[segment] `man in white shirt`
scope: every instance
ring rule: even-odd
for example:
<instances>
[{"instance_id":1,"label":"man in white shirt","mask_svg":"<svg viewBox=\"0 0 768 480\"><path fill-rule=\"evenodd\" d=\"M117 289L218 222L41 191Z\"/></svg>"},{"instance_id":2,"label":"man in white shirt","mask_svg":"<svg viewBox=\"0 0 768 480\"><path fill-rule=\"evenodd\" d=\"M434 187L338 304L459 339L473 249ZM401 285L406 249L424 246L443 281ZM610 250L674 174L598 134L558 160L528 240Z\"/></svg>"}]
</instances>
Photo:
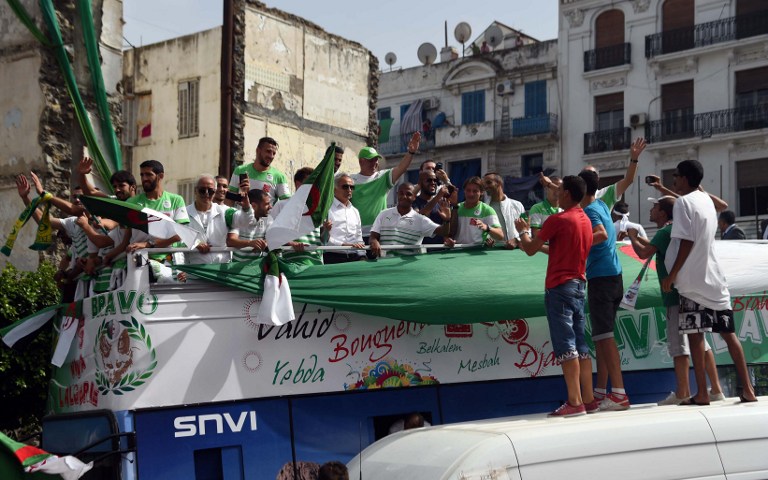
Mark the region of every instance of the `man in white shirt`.
<instances>
[{"instance_id":1,"label":"man in white shirt","mask_svg":"<svg viewBox=\"0 0 768 480\"><path fill-rule=\"evenodd\" d=\"M506 196L503 191L504 182L500 175L493 173L488 173L482 178L486 193L484 201L493 208L500 222L502 230L504 234L505 248L510 249L516 248L519 240L519 235L515 227L515 222L525 211L524 207L521 203Z\"/></svg>"},{"instance_id":2,"label":"man in white shirt","mask_svg":"<svg viewBox=\"0 0 768 480\"><path fill-rule=\"evenodd\" d=\"M229 231L226 242L227 246L240 249L233 252L233 261L246 261L261 257L269 250L266 240L266 232L272 222L269 213L272 207L270 194L259 189L250 189L246 195L242 195L242 210L236 213ZM242 251L247 247L252 247L251 251Z\"/></svg>"},{"instance_id":3,"label":"man in white shirt","mask_svg":"<svg viewBox=\"0 0 768 480\"><path fill-rule=\"evenodd\" d=\"M190 222L188 226L202 233L205 241L196 247L197 252L187 254L186 261L191 264L228 263L231 259L231 252L220 252L210 253L211 247L226 247L226 240L235 210L221 204L214 203L213 199L217 192L217 181L212 175L203 174L198 179L195 190L195 201L186 207Z\"/></svg>"},{"instance_id":4,"label":"man in white shirt","mask_svg":"<svg viewBox=\"0 0 768 480\"><path fill-rule=\"evenodd\" d=\"M375 257L383 257L388 255L412 255L420 252L420 250L395 250L388 252L382 252L381 245L420 245L425 236L446 235L449 229L449 223L437 224L427 217L414 210L412 206L416 197L414 187L411 183L405 182L398 187L397 194L397 206L383 211L377 216L371 229L370 242L371 251Z\"/></svg>"},{"instance_id":5,"label":"man in white shirt","mask_svg":"<svg viewBox=\"0 0 768 480\"><path fill-rule=\"evenodd\" d=\"M611 217L614 221L614 225L618 242L629 238L627 232L631 229L636 230L638 234L638 237L648 239L647 234L641 224L636 223L629 221L629 209L628 204L623 201L618 201L614 206L611 212Z\"/></svg>"},{"instance_id":6,"label":"man in white shirt","mask_svg":"<svg viewBox=\"0 0 768 480\"><path fill-rule=\"evenodd\" d=\"M674 222L671 234L672 239L665 260L669 275L662 283L662 291L669 292L675 286L680 296L679 320L680 332L688 334L691 354L698 391L688 402L694 405L709 404L705 368L704 332L718 332L726 343L743 388L741 402L752 402L757 400L751 382L742 347L736 335L730 295L725 278L714 254L713 243L718 226L715 208L709 197L699 186L703 177L703 167L697 160L686 160L679 163L673 175L675 189L680 196L675 203L673 211Z\"/></svg>"},{"instance_id":7,"label":"man in white shirt","mask_svg":"<svg viewBox=\"0 0 768 480\"><path fill-rule=\"evenodd\" d=\"M324 251L323 258L323 264L343 263L365 259L364 250L365 246L362 236L362 227L360 215L357 209L352 205L351 201L355 187L355 182L348 174L342 173L335 178L334 199L328 213L328 220L330 224L326 245L335 246L349 246L351 249L340 251Z\"/></svg>"}]
</instances>

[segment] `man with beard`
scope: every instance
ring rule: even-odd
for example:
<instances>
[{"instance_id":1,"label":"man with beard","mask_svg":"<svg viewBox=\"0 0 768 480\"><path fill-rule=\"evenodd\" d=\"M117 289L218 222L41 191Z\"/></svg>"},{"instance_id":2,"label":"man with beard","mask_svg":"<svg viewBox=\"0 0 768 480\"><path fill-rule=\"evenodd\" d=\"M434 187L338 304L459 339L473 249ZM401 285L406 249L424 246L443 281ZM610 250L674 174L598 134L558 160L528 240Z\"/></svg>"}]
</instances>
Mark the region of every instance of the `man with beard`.
<instances>
[{"instance_id":1,"label":"man with beard","mask_svg":"<svg viewBox=\"0 0 768 480\"><path fill-rule=\"evenodd\" d=\"M412 207L422 215L426 216L433 222L439 225L450 222L451 213L450 204L450 198L455 189L453 186L442 186L438 187L439 181L434 170L423 170L419 176L419 193L413 202ZM424 239L423 243L428 244L443 244L444 240L441 235L436 235Z\"/></svg>"},{"instance_id":2,"label":"man with beard","mask_svg":"<svg viewBox=\"0 0 768 480\"><path fill-rule=\"evenodd\" d=\"M287 176L271 165L277 154L279 146L276 140L270 137L264 137L259 140L256 151L256 157L253 163L239 166L235 169L229 183L229 191L236 194L243 189L251 190L258 189L268 194L273 205L280 199L290 198L290 191ZM229 206L233 206L234 200L225 201ZM240 175L247 175L246 179L240 180Z\"/></svg>"},{"instance_id":3,"label":"man with beard","mask_svg":"<svg viewBox=\"0 0 768 480\"><path fill-rule=\"evenodd\" d=\"M164 177L164 167L158 160L148 160L140 164L140 176L144 192L127 199L126 202L145 208L153 209L167 215L180 224L189 224L189 219L183 197L163 190L162 182ZM179 235L174 235L168 238L152 238L144 232L133 230L131 241L126 250L130 252L145 248L165 248L180 240Z\"/></svg>"},{"instance_id":4,"label":"man with beard","mask_svg":"<svg viewBox=\"0 0 768 480\"><path fill-rule=\"evenodd\" d=\"M226 192L228 191L229 183L225 177L221 176L216 176L214 177L216 184L216 190L212 200L214 204L223 205L226 197Z\"/></svg>"},{"instance_id":5,"label":"man with beard","mask_svg":"<svg viewBox=\"0 0 768 480\"><path fill-rule=\"evenodd\" d=\"M124 201L136 194L137 187L135 178L132 173L125 170L119 170L112 175L110 179L110 184L112 185L114 193L114 198ZM89 196L104 197L109 197L106 193L96 188L89 180L86 176L92 171L93 159L84 154L78 165L76 172L76 182L81 186L85 195Z\"/></svg>"}]
</instances>

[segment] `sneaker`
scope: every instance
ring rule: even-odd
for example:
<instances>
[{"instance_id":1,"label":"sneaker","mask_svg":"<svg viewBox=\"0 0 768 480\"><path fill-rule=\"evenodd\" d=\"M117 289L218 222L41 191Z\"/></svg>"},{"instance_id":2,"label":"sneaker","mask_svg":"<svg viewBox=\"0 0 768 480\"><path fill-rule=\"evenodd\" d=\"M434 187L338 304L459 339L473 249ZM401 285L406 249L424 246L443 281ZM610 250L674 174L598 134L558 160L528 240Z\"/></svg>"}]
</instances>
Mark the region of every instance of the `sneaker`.
<instances>
[{"instance_id":1,"label":"sneaker","mask_svg":"<svg viewBox=\"0 0 768 480\"><path fill-rule=\"evenodd\" d=\"M592 402L586 403L584 403L585 410L587 414L597 413L600 409L600 402L596 397Z\"/></svg>"},{"instance_id":2,"label":"sneaker","mask_svg":"<svg viewBox=\"0 0 768 480\"><path fill-rule=\"evenodd\" d=\"M726 398L724 394L722 392L720 393L715 394L711 392L711 389L709 393L709 398L710 402L718 401L722 401Z\"/></svg>"},{"instance_id":3,"label":"sneaker","mask_svg":"<svg viewBox=\"0 0 768 480\"><path fill-rule=\"evenodd\" d=\"M568 417L586 415L586 410L584 404L577 406L573 406L566 402L554 411L547 415L550 417Z\"/></svg>"},{"instance_id":4,"label":"sneaker","mask_svg":"<svg viewBox=\"0 0 768 480\"><path fill-rule=\"evenodd\" d=\"M625 395L620 397L614 393L610 393L601 402L599 407L601 411L620 411L625 410L630 408L630 403L628 398L629 397Z\"/></svg>"},{"instance_id":5,"label":"sneaker","mask_svg":"<svg viewBox=\"0 0 768 480\"><path fill-rule=\"evenodd\" d=\"M684 402L688 400L690 397L681 398L677 397L675 392L670 392L670 394L664 399L656 403L660 406L673 405L679 405Z\"/></svg>"}]
</instances>

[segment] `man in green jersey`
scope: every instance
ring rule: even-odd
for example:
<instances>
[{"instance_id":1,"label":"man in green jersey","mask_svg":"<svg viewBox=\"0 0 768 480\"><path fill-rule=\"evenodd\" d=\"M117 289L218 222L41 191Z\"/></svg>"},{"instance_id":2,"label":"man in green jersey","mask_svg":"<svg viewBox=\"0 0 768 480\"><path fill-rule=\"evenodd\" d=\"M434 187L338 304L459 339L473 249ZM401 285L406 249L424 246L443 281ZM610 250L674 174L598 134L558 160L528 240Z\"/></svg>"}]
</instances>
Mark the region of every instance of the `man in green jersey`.
<instances>
[{"instance_id":1,"label":"man in green jersey","mask_svg":"<svg viewBox=\"0 0 768 480\"><path fill-rule=\"evenodd\" d=\"M256 157L253 163L241 165L235 168L229 183L229 189L232 194L237 194L242 189L252 190L258 189L268 194L273 205L280 199L290 198L290 189L287 176L282 172L271 166L273 161L277 154L279 146L276 140L270 137L264 137L259 140L256 151ZM224 201L231 207L234 203L234 199L228 199ZM241 176L248 176L241 180Z\"/></svg>"},{"instance_id":2,"label":"man in green jersey","mask_svg":"<svg viewBox=\"0 0 768 480\"><path fill-rule=\"evenodd\" d=\"M189 224L189 219L184 199L178 195L163 190L164 168L162 163L156 160L148 160L140 164L140 178L144 192L129 198L125 201L143 208L149 208L165 214L180 224ZM175 234L166 238L154 238L143 232L133 229L131 241L126 250L130 252L145 248L165 248L180 240L179 236Z\"/></svg>"},{"instance_id":3,"label":"man in green jersey","mask_svg":"<svg viewBox=\"0 0 768 480\"><path fill-rule=\"evenodd\" d=\"M544 187L545 199L533 205L529 211L529 215L532 237L535 237L542 227L547 218L552 215L562 211L559 205L559 191L562 181L560 177L556 176L550 176L548 184Z\"/></svg>"}]
</instances>

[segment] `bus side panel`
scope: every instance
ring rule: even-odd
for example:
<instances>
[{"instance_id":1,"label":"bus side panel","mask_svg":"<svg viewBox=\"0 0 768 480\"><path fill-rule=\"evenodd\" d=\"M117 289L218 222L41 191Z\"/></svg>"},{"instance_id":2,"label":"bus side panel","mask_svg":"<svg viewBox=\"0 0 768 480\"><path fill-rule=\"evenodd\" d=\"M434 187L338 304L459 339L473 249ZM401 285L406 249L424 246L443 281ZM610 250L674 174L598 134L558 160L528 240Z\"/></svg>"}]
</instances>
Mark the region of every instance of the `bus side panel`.
<instances>
[{"instance_id":1,"label":"bus side panel","mask_svg":"<svg viewBox=\"0 0 768 480\"><path fill-rule=\"evenodd\" d=\"M293 420L297 460L323 463L332 460L338 460L346 463L363 448L386 435L392 425L411 413L420 412L431 425L444 423L439 410L438 387L416 387L393 390L376 390L371 392L297 398L292 400Z\"/></svg>"},{"instance_id":2,"label":"bus side panel","mask_svg":"<svg viewBox=\"0 0 768 480\"><path fill-rule=\"evenodd\" d=\"M274 479L283 464L292 461L289 409L288 400L265 400L148 411L137 411L135 415L138 473L141 480L180 478L188 479L219 478L224 480L257 479Z\"/></svg>"}]
</instances>

